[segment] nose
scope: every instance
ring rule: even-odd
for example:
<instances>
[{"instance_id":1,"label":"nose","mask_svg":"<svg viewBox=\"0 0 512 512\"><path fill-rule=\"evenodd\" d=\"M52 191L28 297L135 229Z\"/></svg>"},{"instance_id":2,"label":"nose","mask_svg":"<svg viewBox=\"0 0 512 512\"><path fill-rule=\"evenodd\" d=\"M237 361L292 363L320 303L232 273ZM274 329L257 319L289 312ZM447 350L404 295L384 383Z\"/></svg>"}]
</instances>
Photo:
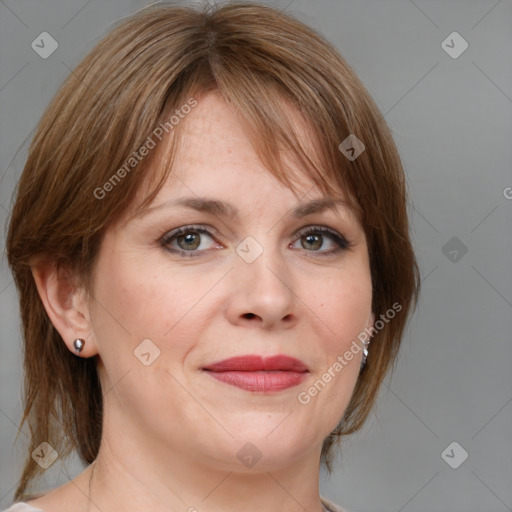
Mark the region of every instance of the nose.
<instances>
[{"instance_id":1,"label":"nose","mask_svg":"<svg viewBox=\"0 0 512 512\"><path fill-rule=\"evenodd\" d=\"M253 326L266 329L279 328L289 328L296 324L298 319L297 313L298 298L293 289L294 284L290 270L283 258L277 251L264 250L255 260L249 263L241 257L235 259L235 267L231 273L230 292L227 313L229 321L236 325Z\"/></svg>"}]
</instances>

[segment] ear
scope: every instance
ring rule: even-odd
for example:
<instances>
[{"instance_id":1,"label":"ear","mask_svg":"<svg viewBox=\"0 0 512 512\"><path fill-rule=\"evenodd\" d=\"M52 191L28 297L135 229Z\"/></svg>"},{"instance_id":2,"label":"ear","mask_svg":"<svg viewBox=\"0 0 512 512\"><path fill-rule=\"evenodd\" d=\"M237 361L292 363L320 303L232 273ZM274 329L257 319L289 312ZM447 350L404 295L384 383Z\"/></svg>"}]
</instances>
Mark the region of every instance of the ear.
<instances>
[{"instance_id":1,"label":"ear","mask_svg":"<svg viewBox=\"0 0 512 512\"><path fill-rule=\"evenodd\" d=\"M370 328L374 327L375 321L375 316L373 312L374 311L372 311L369 316L367 324L367 329L372 329Z\"/></svg>"},{"instance_id":2,"label":"ear","mask_svg":"<svg viewBox=\"0 0 512 512\"><path fill-rule=\"evenodd\" d=\"M91 357L98 353L97 346L90 319L88 302L89 298L86 291L67 269L54 263L41 262L31 267L32 272L41 300L52 323L60 334L69 350L76 355L73 343L75 339L81 338L86 341L80 357Z\"/></svg>"}]
</instances>

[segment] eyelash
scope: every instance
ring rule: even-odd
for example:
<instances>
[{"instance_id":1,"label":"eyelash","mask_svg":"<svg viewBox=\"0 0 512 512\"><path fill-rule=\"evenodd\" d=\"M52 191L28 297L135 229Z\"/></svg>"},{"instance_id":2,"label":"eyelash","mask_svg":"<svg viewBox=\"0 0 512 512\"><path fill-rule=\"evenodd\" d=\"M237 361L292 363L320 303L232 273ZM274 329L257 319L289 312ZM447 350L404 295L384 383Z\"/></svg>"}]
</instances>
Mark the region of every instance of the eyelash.
<instances>
[{"instance_id":1,"label":"eyelash","mask_svg":"<svg viewBox=\"0 0 512 512\"><path fill-rule=\"evenodd\" d=\"M168 251L174 254L177 254L183 257L198 257L203 251L195 250L187 251L170 247L171 242L178 237L191 233L195 233L206 234L214 240L218 237L218 233L214 230L208 227L200 225L186 225L166 233L159 239L159 244ZM312 234L328 235L339 247L329 251L312 251L305 249L301 251L315 253L321 257L328 256L344 251L349 250L353 245L346 238L335 231L324 226L307 226L298 232L294 242L307 235Z\"/></svg>"}]
</instances>

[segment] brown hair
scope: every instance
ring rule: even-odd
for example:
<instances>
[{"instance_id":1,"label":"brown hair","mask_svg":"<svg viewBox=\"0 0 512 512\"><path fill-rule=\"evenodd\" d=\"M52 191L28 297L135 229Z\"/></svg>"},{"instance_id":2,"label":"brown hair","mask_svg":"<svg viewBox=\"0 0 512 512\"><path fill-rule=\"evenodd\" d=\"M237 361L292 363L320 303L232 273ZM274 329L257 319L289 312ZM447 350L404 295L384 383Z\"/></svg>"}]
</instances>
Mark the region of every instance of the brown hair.
<instances>
[{"instance_id":1,"label":"brown hair","mask_svg":"<svg viewBox=\"0 0 512 512\"><path fill-rule=\"evenodd\" d=\"M105 229L131 206L148 175L152 153L124 173L121 181L112 182L113 175L140 149L158 126L166 123L177 108L210 91L218 90L249 127L253 145L271 173L293 188L279 154L283 147L297 158L305 172L326 193L343 190L360 217L367 238L373 289L372 305L376 318L397 302L403 310L374 335L365 369L360 374L351 401L340 424L324 442L321 460L331 472L332 449L338 439L359 429L371 410L383 378L394 363L408 315L417 302L419 273L409 236L404 172L390 130L362 83L334 47L302 22L276 9L256 3L236 2L199 9L166 5L150 6L122 21L90 53L69 76L39 122L19 184L7 239L8 258L19 293L24 338L25 408L20 428L27 421L31 431L31 445L15 497L23 500L28 485L41 469L29 455L43 440L53 445L62 457L75 449L84 463L95 461L100 444L102 424L102 392L96 369L96 358L77 358L67 348L46 314L30 271L35 258L43 258L65 268L70 268L87 284ZM294 106L319 140L315 154L301 146L294 124L287 116L284 104ZM365 144L365 151L352 162L337 147L351 133ZM141 207L153 200L170 170L168 164ZM112 183L109 193L97 193L106 182ZM178 138L179 129L175 129L169 156Z\"/></svg>"}]
</instances>

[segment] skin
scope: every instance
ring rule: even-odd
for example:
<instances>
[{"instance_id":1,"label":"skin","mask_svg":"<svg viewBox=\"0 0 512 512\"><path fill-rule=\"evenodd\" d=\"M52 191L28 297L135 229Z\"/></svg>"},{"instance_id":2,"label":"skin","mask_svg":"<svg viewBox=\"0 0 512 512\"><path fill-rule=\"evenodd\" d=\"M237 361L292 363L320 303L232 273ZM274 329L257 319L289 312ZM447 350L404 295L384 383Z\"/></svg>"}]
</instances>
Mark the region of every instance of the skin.
<instances>
[{"instance_id":1,"label":"skin","mask_svg":"<svg viewBox=\"0 0 512 512\"><path fill-rule=\"evenodd\" d=\"M94 270L92 288L88 293L47 265L34 266L33 274L48 314L71 351L73 340L79 337L87 341L81 357L97 356L104 398L104 423L101 447L96 461L69 483L29 503L46 511L124 510L181 511L190 510L257 512L321 511L318 476L322 441L336 426L348 404L359 374L360 352L306 405L296 398L327 371L365 328L371 326L371 280L367 245L363 229L355 215L343 204L298 219L290 213L298 205L323 196L309 179L297 172L300 183L297 195L271 175L261 163L236 116L218 94L209 93L183 121L184 133L173 172L145 215L134 218L131 211L106 231ZM209 363L244 354L284 354L301 359L310 371L301 385L273 393L251 392L217 381L201 369ZM168 204L183 196L201 196L228 202L239 210L238 218ZM171 240L166 247L160 241L163 234L190 224L208 226L218 233L213 237L195 232L190 239ZM134 350L147 338L160 350L160 355L147 367L134 356ZM332 252L339 247L335 239L312 230L313 238L300 234L306 226L325 226L349 240L350 248ZM235 249L249 235L264 249L252 263L247 263ZM252 468L245 465L235 455L250 440L263 456ZM168 251L196 247L193 257Z\"/></svg>"}]
</instances>

